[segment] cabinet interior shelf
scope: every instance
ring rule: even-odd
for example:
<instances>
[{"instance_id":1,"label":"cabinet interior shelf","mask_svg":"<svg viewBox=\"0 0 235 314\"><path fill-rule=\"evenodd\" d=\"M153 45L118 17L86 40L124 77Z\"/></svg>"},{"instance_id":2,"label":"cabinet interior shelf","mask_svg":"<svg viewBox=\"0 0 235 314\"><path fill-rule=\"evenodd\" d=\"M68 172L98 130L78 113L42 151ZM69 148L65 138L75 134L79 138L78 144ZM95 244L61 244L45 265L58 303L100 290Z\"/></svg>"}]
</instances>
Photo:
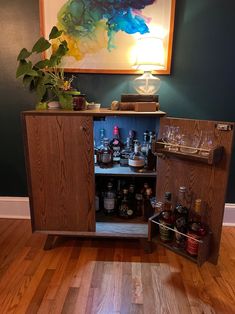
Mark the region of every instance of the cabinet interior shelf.
<instances>
[{"instance_id":1,"label":"cabinet interior shelf","mask_svg":"<svg viewBox=\"0 0 235 314\"><path fill-rule=\"evenodd\" d=\"M213 165L219 162L222 158L224 149L223 146L217 146L214 148L207 151L209 155L205 156L199 154L200 149L197 149L197 153L188 153L180 151L181 150L175 151L169 150L169 144L164 143L160 141L153 143L153 152L157 154L159 156L157 157L162 157L166 156L169 157L171 156L177 158L195 161L205 163L211 165ZM186 147L189 149L194 149L196 148L190 147ZM181 145L177 147L180 149Z\"/></svg>"},{"instance_id":2,"label":"cabinet interior shelf","mask_svg":"<svg viewBox=\"0 0 235 314\"><path fill-rule=\"evenodd\" d=\"M134 172L129 168L131 167L123 167L119 165L114 165L113 167L109 168L100 168L99 166L95 166L95 175L98 176L125 176L144 177L155 177L156 179L156 171L149 171L145 169L138 170L140 171L138 172Z\"/></svg>"}]
</instances>

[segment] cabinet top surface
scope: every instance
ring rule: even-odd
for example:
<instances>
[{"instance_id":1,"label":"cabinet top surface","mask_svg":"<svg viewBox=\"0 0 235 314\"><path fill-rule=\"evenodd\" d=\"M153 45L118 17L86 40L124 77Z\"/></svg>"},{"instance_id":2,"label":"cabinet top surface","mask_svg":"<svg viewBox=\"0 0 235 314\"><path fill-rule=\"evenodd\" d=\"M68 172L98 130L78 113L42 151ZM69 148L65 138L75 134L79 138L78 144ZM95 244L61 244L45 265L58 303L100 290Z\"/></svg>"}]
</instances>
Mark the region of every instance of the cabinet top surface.
<instances>
[{"instance_id":1,"label":"cabinet top surface","mask_svg":"<svg viewBox=\"0 0 235 314\"><path fill-rule=\"evenodd\" d=\"M142 116L162 116L166 115L166 113L162 111L159 110L154 112L146 112L126 111L121 111L111 110L106 108L102 108L98 110L89 110L77 111L57 110L52 110L54 109L48 110L36 110L24 111L23 114L32 115L76 115L95 116Z\"/></svg>"}]
</instances>

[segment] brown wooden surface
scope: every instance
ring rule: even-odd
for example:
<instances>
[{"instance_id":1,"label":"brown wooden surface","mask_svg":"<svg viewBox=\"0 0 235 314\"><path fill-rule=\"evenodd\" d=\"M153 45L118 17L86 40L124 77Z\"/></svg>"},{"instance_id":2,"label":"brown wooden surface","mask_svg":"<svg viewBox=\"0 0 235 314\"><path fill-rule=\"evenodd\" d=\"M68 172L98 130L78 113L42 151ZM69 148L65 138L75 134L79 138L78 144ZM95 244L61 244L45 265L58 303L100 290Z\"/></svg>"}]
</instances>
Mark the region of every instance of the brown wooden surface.
<instances>
[{"instance_id":1,"label":"brown wooden surface","mask_svg":"<svg viewBox=\"0 0 235 314\"><path fill-rule=\"evenodd\" d=\"M60 115L67 116L65 115L74 116L92 116L96 117L115 116L156 116L160 117L165 115L166 113L162 111L159 110L154 112L147 112L127 111L115 110L111 110L107 108L101 108L98 110L91 110L75 111L69 110L71 111L61 110L36 110L26 111L24 112L28 115L36 115L34 114L41 115L49 115L47 114L54 115Z\"/></svg>"},{"instance_id":2,"label":"brown wooden surface","mask_svg":"<svg viewBox=\"0 0 235 314\"><path fill-rule=\"evenodd\" d=\"M38 230L83 231L95 231L94 196L94 191L95 187L94 180L93 137L93 122L91 117L43 115L29 115L25 114L24 117L26 136L25 135L26 158L29 186L31 214L33 230Z\"/></svg>"},{"instance_id":3,"label":"brown wooden surface","mask_svg":"<svg viewBox=\"0 0 235 314\"><path fill-rule=\"evenodd\" d=\"M201 268L190 261L158 245L152 254L145 254L138 240L116 240L63 238L59 237L54 250L48 251L42 249L47 235L31 234L29 220L0 219L0 305L1 313L29 314L38 313L45 314L49 313L78 314L118 314L140 313L147 314L165 313L178 314L206 313L227 314L235 313L235 281L234 277L235 269L235 228L223 227L219 261L216 266L206 262Z\"/></svg>"},{"instance_id":4,"label":"brown wooden surface","mask_svg":"<svg viewBox=\"0 0 235 314\"><path fill-rule=\"evenodd\" d=\"M173 193L173 203L175 202L179 187L183 185L187 187L192 204L196 198L201 198L203 202L203 218L208 224L212 232L212 236L210 248L210 255L209 259L212 263L216 263L218 257L222 224L224 209L227 184L231 154L231 150L233 135L233 131L220 131L215 128L215 122L211 121L192 120L186 119L166 118L162 118L160 122L160 132L159 136L161 139L163 127L165 125L179 126L182 133L189 131L192 134L198 134L203 130L213 130L216 141L216 145L225 147L222 159L218 164L214 165L203 164L194 160L187 160L173 157L165 158L158 158L157 191L158 200L163 200L164 192L169 191Z\"/></svg>"}]
</instances>

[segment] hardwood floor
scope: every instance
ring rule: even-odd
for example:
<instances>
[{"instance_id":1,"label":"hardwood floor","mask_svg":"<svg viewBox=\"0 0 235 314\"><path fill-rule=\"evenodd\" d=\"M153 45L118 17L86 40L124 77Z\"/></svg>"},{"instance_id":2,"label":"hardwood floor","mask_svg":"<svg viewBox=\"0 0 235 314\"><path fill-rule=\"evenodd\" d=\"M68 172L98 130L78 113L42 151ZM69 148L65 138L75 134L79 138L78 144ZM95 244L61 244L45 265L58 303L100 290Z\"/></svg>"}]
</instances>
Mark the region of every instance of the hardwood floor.
<instances>
[{"instance_id":1,"label":"hardwood floor","mask_svg":"<svg viewBox=\"0 0 235 314\"><path fill-rule=\"evenodd\" d=\"M30 221L24 220L0 219L0 313L39 313L114 314L144 313L151 314L224 313L235 313L235 228L227 227L223 228L219 262L217 267L207 262L200 268L185 258L176 255L160 246L151 254L145 254L137 240L130 240L58 238L55 249L48 251L44 251L43 246L47 236L39 234L31 234Z\"/></svg>"}]
</instances>

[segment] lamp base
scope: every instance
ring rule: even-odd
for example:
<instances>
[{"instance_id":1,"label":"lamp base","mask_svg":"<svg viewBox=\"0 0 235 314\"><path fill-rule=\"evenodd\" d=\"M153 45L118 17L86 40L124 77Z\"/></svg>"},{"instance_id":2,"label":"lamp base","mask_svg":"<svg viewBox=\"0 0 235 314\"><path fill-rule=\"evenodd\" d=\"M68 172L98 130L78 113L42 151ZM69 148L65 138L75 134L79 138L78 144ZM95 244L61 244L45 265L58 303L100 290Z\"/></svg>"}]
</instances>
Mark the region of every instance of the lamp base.
<instances>
[{"instance_id":1,"label":"lamp base","mask_svg":"<svg viewBox=\"0 0 235 314\"><path fill-rule=\"evenodd\" d=\"M160 87L160 79L154 76L149 72L144 72L144 74L139 77L138 77L133 81L133 85L135 89L139 94L144 95L151 95L156 94Z\"/></svg>"}]
</instances>

